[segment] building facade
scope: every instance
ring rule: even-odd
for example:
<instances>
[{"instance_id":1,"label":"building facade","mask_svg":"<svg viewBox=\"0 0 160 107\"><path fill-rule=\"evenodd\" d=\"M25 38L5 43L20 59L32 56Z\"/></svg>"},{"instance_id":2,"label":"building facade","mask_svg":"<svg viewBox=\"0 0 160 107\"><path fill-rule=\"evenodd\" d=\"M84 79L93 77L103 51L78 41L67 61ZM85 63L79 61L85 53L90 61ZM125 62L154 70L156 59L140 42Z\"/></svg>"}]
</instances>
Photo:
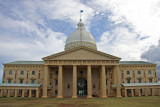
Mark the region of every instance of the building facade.
<instances>
[{"instance_id":1,"label":"building facade","mask_svg":"<svg viewBox=\"0 0 160 107\"><path fill-rule=\"evenodd\" d=\"M42 61L16 61L4 64L4 67L2 84L0 84L0 97L41 97L45 98L50 97L58 97L56 98L70 97L74 98L81 97L85 97L89 98L96 97L100 97L104 98L108 97L137 96L160 95L160 84L157 80L156 64L151 63L142 61L121 61L120 62L121 58L105 53L98 51L95 40L91 34L85 30L84 25L81 20L78 24L78 28L67 38L65 47L65 51L42 58Z\"/></svg>"}]
</instances>

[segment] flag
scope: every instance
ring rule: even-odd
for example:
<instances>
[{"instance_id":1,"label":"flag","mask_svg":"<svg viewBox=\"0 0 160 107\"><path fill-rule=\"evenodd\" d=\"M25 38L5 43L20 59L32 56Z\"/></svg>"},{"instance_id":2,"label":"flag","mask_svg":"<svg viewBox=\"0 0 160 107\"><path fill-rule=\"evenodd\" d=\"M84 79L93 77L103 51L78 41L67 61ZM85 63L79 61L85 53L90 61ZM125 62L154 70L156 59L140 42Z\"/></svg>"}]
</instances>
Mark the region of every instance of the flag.
<instances>
[{"instance_id":1,"label":"flag","mask_svg":"<svg viewBox=\"0 0 160 107\"><path fill-rule=\"evenodd\" d=\"M81 14L83 11L84 10L80 10Z\"/></svg>"}]
</instances>

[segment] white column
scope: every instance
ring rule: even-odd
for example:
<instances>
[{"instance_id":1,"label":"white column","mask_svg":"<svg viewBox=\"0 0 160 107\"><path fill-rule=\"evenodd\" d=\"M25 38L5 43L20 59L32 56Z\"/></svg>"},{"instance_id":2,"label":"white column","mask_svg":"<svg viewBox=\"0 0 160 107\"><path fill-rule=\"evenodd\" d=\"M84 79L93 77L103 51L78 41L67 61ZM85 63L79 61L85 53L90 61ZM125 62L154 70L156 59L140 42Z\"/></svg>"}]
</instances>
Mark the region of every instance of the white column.
<instances>
[{"instance_id":1,"label":"white column","mask_svg":"<svg viewBox=\"0 0 160 107\"><path fill-rule=\"evenodd\" d=\"M33 90L29 89L29 97L32 97L32 93L30 92Z\"/></svg>"},{"instance_id":2,"label":"white column","mask_svg":"<svg viewBox=\"0 0 160 107\"><path fill-rule=\"evenodd\" d=\"M148 88L145 88L145 96L148 96Z\"/></svg>"},{"instance_id":3,"label":"white column","mask_svg":"<svg viewBox=\"0 0 160 107\"><path fill-rule=\"evenodd\" d=\"M3 92L1 88L0 91L0 97L3 97Z\"/></svg>"},{"instance_id":4,"label":"white column","mask_svg":"<svg viewBox=\"0 0 160 107\"><path fill-rule=\"evenodd\" d=\"M7 97L10 97L10 89L8 89L7 92Z\"/></svg>"},{"instance_id":5,"label":"white column","mask_svg":"<svg viewBox=\"0 0 160 107\"><path fill-rule=\"evenodd\" d=\"M139 88L138 91L138 96L141 96L141 93Z\"/></svg>"},{"instance_id":6,"label":"white column","mask_svg":"<svg viewBox=\"0 0 160 107\"><path fill-rule=\"evenodd\" d=\"M92 98L92 82L91 69L91 65L88 65L87 68L87 84L88 82L87 87L88 92L86 93L88 93L87 98Z\"/></svg>"},{"instance_id":7,"label":"white column","mask_svg":"<svg viewBox=\"0 0 160 107\"><path fill-rule=\"evenodd\" d=\"M36 89L36 98L39 98L39 89Z\"/></svg>"},{"instance_id":8,"label":"white column","mask_svg":"<svg viewBox=\"0 0 160 107\"><path fill-rule=\"evenodd\" d=\"M119 66L117 65L115 66L116 72L116 82L117 88L116 86L117 97L122 97L121 94L121 82L120 77L121 75L119 70Z\"/></svg>"},{"instance_id":9,"label":"white column","mask_svg":"<svg viewBox=\"0 0 160 107\"><path fill-rule=\"evenodd\" d=\"M22 89L22 96L20 97L24 97L24 89Z\"/></svg>"},{"instance_id":10,"label":"white column","mask_svg":"<svg viewBox=\"0 0 160 107\"><path fill-rule=\"evenodd\" d=\"M135 90L131 89L131 94L132 98L134 95L134 91Z\"/></svg>"},{"instance_id":11,"label":"white column","mask_svg":"<svg viewBox=\"0 0 160 107\"><path fill-rule=\"evenodd\" d=\"M102 98L106 98L107 97L106 92L106 78L105 65L102 65L102 67L100 73L100 90L101 96Z\"/></svg>"},{"instance_id":12,"label":"white column","mask_svg":"<svg viewBox=\"0 0 160 107\"><path fill-rule=\"evenodd\" d=\"M63 75L62 72L62 65L59 65L58 78L58 94L57 98L62 98L63 97L62 92L63 88L62 90L63 86L62 79L63 79L62 76Z\"/></svg>"},{"instance_id":13,"label":"white column","mask_svg":"<svg viewBox=\"0 0 160 107\"><path fill-rule=\"evenodd\" d=\"M124 89L125 97L129 97L127 95L127 89Z\"/></svg>"},{"instance_id":14,"label":"white column","mask_svg":"<svg viewBox=\"0 0 160 107\"><path fill-rule=\"evenodd\" d=\"M49 66L48 65L44 65L44 70L43 83L43 96L41 97L46 98L47 98L47 92L48 80L49 76L48 78L49 72Z\"/></svg>"},{"instance_id":15,"label":"white column","mask_svg":"<svg viewBox=\"0 0 160 107\"><path fill-rule=\"evenodd\" d=\"M77 66L75 65L73 65L73 85L72 89L73 87L72 92L72 98L77 98Z\"/></svg>"},{"instance_id":16,"label":"white column","mask_svg":"<svg viewBox=\"0 0 160 107\"><path fill-rule=\"evenodd\" d=\"M17 97L17 89L15 89L14 92L14 97Z\"/></svg>"}]
</instances>

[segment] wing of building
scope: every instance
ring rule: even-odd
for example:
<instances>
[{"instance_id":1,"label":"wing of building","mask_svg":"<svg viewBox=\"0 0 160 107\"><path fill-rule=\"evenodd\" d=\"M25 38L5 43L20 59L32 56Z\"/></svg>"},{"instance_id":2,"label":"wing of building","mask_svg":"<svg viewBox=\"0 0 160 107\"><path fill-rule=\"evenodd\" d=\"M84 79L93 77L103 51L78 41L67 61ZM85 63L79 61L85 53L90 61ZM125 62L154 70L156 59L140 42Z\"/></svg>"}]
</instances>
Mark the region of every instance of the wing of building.
<instances>
[{"instance_id":1,"label":"wing of building","mask_svg":"<svg viewBox=\"0 0 160 107\"><path fill-rule=\"evenodd\" d=\"M75 98L80 97L85 97L89 98L96 97L100 97L104 98L112 96L116 97L129 96L137 96L160 95L160 83L157 82L156 64L151 63L142 61L121 61L120 62L121 58L105 53L101 52L97 50L96 41L90 33L85 30L84 25L81 20L78 24L78 28L67 38L65 47L65 51L42 58L42 61L17 61L6 63L4 64L4 68L2 84L0 84L0 97L12 97L10 96L19 97L45 97L43 98L52 97L58 97L56 98L69 97Z\"/></svg>"}]
</instances>

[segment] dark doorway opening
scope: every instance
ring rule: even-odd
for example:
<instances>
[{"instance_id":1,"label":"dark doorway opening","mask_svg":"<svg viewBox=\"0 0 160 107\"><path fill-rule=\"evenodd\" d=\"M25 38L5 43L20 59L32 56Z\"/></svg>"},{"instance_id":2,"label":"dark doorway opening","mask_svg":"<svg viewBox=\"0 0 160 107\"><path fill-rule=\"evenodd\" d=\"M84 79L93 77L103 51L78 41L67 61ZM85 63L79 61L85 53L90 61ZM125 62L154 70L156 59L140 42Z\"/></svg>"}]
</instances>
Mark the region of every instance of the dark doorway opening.
<instances>
[{"instance_id":1,"label":"dark doorway opening","mask_svg":"<svg viewBox=\"0 0 160 107\"><path fill-rule=\"evenodd\" d=\"M87 83L86 79L83 78L79 78L77 81L77 95L80 96L87 96Z\"/></svg>"}]
</instances>

